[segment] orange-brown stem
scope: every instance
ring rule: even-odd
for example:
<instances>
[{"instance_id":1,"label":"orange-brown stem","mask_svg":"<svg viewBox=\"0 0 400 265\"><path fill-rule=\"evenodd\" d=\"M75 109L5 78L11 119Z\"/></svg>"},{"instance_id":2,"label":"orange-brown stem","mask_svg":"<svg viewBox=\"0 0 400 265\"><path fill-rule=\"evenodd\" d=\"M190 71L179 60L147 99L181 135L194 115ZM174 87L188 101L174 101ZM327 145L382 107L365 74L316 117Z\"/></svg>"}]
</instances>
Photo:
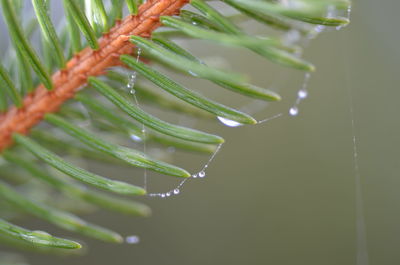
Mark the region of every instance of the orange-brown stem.
<instances>
[{"instance_id":1,"label":"orange-brown stem","mask_svg":"<svg viewBox=\"0 0 400 265\"><path fill-rule=\"evenodd\" d=\"M145 37L150 37L152 32L160 26L160 16L165 15L174 15L178 14L180 10L190 0L149 0L140 6L138 15L134 16L128 16L123 21L118 21L114 27L99 39L99 49L95 51L88 47L77 54L68 62L66 68L58 71L52 75L52 81L54 85L54 89L50 91L46 89L43 85L39 85L34 91L25 97L21 108L12 107L5 113L0 116L0 152L13 144L12 135L14 133L28 134L31 128L39 123L43 118L46 113L56 112L65 101L73 97L78 90L86 84L89 76L93 76L102 75L107 68L121 64L119 56L123 54L131 54L134 50L134 45L129 42L129 36L134 35Z\"/></svg>"}]
</instances>

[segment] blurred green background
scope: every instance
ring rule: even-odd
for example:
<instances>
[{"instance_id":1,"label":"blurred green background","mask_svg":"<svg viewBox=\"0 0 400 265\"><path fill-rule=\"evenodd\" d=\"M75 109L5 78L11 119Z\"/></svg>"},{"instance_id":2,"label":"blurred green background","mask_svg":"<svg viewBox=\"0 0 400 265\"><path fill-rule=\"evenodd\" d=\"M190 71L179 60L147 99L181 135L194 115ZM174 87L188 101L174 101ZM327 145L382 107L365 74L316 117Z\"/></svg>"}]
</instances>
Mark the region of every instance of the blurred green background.
<instances>
[{"instance_id":1,"label":"blurred green background","mask_svg":"<svg viewBox=\"0 0 400 265\"><path fill-rule=\"evenodd\" d=\"M190 265L207 264L344 265L385 265L400 264L400 209L399 142L400 128L398 116L400 94L399 83L400 40L398 14L400 2L396 0L377 1L366 0L354 2L351 25L341 31L326 32L313 41L306 50L305 57L316 64L318 71L312 75L309 86L310 97L300 104L300 116L291 118L286 113L294 101L303 77L299 72L283 70L247 53L215 48L213 52L230 56L234 68L251 73L256 83L279 89L286 100L276 106L272 104L257 114L258 118L266 118L285 110L285 116L261 125L235 128L227 128L217 123L198 123L196 127L223 135L227 141L207 172L206 179L189 181L179 196L166 199L144 199L153 209L152 217L145 219L131 218L104 212L89 215L87 219L109 227L126 235L138 235L141 243L133 245L112 245L85 239L87 252L84 256L60 257L26 253L27 260L33 265L56 264L95 264ZM208 157L178 153L172 157L178 164L193 171L200 169ZM139 170L107 168L101 165L91 165L93 169L105 175L119 175L128 178L134 177L140 184L143 172ZM176 180L150 176L149 189L155 192L168 190L177 184ZM217 89L212 95L232 105L241 106L245 104L240 97L227 100L227 93ZM357 140L360 181L356 178L353 147L353 135ZM205 57L210 50L200 45L192 48ZM361 188L362 202L356 200L358 184ZM352 129L351 108L354 112L355 135ZM44 224L29 221L29 227ZM51 232L60 232L52 227L46 227ZM360 222L365 222L366 230L361 229ZM366 248L363 247L363 235L366 239ZM360 209L365 213L361 219Z\"/></svg>"}]
</instances>

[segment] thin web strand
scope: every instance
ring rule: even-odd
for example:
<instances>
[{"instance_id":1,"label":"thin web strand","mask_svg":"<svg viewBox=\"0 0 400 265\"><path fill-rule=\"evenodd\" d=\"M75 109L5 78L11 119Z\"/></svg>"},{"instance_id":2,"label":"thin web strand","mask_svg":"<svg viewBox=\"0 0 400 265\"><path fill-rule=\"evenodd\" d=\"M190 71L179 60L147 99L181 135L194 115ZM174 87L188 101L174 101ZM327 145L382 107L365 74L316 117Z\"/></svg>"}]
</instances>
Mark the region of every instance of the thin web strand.
<instances>
[{"instance_id":1,"label":"thin web strand","mask_svg":"<svg viewBox=\"0 0 400 265\"><path fill-rule=\"evenodd\" d=\"M178 195L180 194L183 187L189 180L192 180L198 178L205 178L206 176L206 171L214 160L216 156L220 151L222 147L223 144L219 144L216 149L205 164L198 173L192 174L191 177L187 178L183 180L173 189L163 193L151 193L147 195L150 197L158 197L165 198L170 197L174 195Z\"/></svg>"},{"instance_id":2,"label":"thin web strand","mask_svg":"<svg viewBox=\"0 0 400 265\"><path fill-rule=\"evenodd\" d=\"M343 45L343 60L345 80L345 87L346 85L349 101L349 108L351 123L351 127L353 150L354 181L355 185L355 198L356 224L356 265L369 265L369 257L367 241L367 232L364 209L364 201L361 180L361 174L359 162L358 142L356 134L356 127L354 105L354 99L353 90L350 85L350 79L349 72L348 61L350 57L347 51L348 45ZM351 8L347 11L350 17ZM341 42L345 44L345 39Z\"/></svg>"}]
</instances>

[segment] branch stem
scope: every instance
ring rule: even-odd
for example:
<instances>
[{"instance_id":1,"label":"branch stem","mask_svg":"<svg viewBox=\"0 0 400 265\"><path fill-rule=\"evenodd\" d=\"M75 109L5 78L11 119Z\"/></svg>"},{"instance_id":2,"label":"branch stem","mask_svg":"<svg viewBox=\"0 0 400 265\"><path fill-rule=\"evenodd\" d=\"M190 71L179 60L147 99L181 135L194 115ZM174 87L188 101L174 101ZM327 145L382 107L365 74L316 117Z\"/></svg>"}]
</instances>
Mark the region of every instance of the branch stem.
<instances>
[{"instance_id":1,"label":"branch stem","mask_svg":"<svg viewBox=\"0 0 400 265\"><path fill-rule=\"evenodd\" d=\"M13 106L6 112L0 115L0 152L13 144L12 135L15 133L28 134L31 128L41 122L45 114L56 112L64 102L73 97L87 82L89 76L96 76L104 74L105 70L110 67L121 65L120 55L133 53L135 48L133 44L129 42L129 36L134 35L147 38L151 36L152 32L160 26L160 16L168 16L177 15L182 7L187 4L190 0L148 0L139 7L138 15L130 15L120 21L99 39L99 50L93 50L89 47L74 55L66 64L66 68L58 71L52 75L52 82L54 85L54 89L48 90L41 84L24 98L22 107L17 108Z\"/></svg>"}]
</instances>

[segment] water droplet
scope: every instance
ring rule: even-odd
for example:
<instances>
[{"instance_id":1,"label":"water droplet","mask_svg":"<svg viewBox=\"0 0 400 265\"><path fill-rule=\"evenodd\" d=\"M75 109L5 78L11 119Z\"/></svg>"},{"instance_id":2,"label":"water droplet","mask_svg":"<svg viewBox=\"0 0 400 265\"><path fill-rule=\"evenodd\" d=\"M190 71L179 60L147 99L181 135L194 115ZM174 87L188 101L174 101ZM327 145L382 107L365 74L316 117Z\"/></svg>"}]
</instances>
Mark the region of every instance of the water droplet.
<instances>
[{"instance_id":1,"label":"water droplet","mask_svg":"<svg viewBox=\"0 0 400 265\"><path fill-rule=\"evenodd\" d=\"M159 195L163 198L165 198L166 195L163 193Z\"/></svg>"},{"instance_id":2,"label":"water droplet","mask_svg":"<svg viewBox=\"0 0 400 265\"><path fill-rule=\"evenodd\" d=\"M178 189L174 189L173 193L176 195L180 193L180 190Z\"/></svg>"},{"instance_id":3,"label":"water droplet","mask_svg":"<svg viewBox=\"0 0 400 265\"><path fill-rule=\"evenodd\" d=\"M143 139L140 137L134 134L131 134L130 137L133 141L137 142L141 142Z\"/></svg>"},{"instance_id":4,"label":"water droplet","mask_svg":"<svg viewBox=\"0 0 400 265\"><path fill-rule=\"evenodd\" d=\"M206 175L205 171L204 170L200 172L199 171L198 175L200 178L204 178Z\"/></svg>"},{"instance_id":5,"label":"water droplet","mask_svg":"<svg viewBox=\"0 0 400 265\"><path fill-rule=\"evenodd\" d=\"M194 72L189 70L188 73L193 76L196 77L199 75L195 73Z\"/></svg>"},{"instance_id":6,"label":"water droplet","mask_svg":"<svg viewBox=\"0 0 400 265\"><path fill-rule=\"evenodd\" d=\"M130 91L130 94L133 95L136 93L136 90L132 88Z\"/></svg>"},{"instance_id":7,"label":"water droplet","mask_svg":"<svg viewBox=\"0 0 400 265\"><path fill-rule=\"evenodd\" d=\"M169 193L168 191L166 194L166 197L170 197L171 195L170 191Z\"/></svg>"},{"instance_id":8,"label":"water droplet","mask_svg":"<svg viewBox=\"0 0 400 265\"><path fill-rule=\"evenodd\" d=\"M139 61L142 50L143 49L139 48L137 50L137 59L136 57L137 61Z\"/></svg>"},{"instance_id":9,"label":"water droplet","mask_svg":"<svg viewBox=\"0 0 400 265\"><path fill-rule=\"evenodd\" d=\"M135 81L136 80L137 74L138 73L134 72L130 75L130 78L129 76L130 81Z\"/></svg>"},{"instance_id":10,"label":"water droplet","mask_svg":"<svg viewBox=\"0 0 400 265\"><path fill-rule=\"evenodd\" d=\"M297 107L292 107L291 109L290 107L289 114L292 116L297 116L299 112L299 111Z\"/></svg>"},{"instance_id":11,"label":"water droplet","mask_svg":"<svg viewBox=\"0 0 400 265\"><path fill-rule=\"evenodd\" d=\"M299 89L298 96L300 99L304 99L307 98L308 94L308 91L304 89L301 89L300 91Z\"/></svg>"},{"instance_id":12,"label":"water droplet","mask_svg":"<svg viewBox=\"0 0 400 265\"><path fill-rule=\"evenodd\" d=\"M199 176L196 174L195 174L191 177L196 178Z\"/></svg>"},{"instance_id":13,"label":"water droplet","mask_svg":"<svg viewBox=\"0 0 400 265\"><path fill-rule=\"evenodd\" d=\"M136 235L130 235L132 236L127 236L125 240L127 242L125 243L132 244L138 244L140 242L140 238Z\"/></svg>"},{"instance_id":14,"label":"water droplet","mask_svg":"<svg viewBox=\"0 0 400 265\"><path fill-rule=\"evenodd\" d=\"M36 240L36 237L37 235L30 233L28 234L20 234L20 236L24 238L26 240L31 241Z\"/></svg>"},{"instance_id":15,"label":"water droplet","mask_svg":"<svg viewBox=\"0 0 400 265\"><path fill-rule=\"evenodd\" d=\"M34 230L33 233L43 235L41 236L46 236L50 237L51 235L48 233L44 231L40 230Z\"/></svg>"},{"instance_id":16,"label":"water droplet","mask_svg":"<svg viewBox=\"0 0 400 265\"><path fill-rule=\"evenodd\" d=\"M239 122L230 120L222 117L217 117L220 122L229 127L238 127L244 125L240 123Z\"/></svg>"},{"instance_id":17,"label":"water droplet","mask_svg":"<svg viewBox=\"0 0 400 265\"><path fill-rule=\"evenodd\" d=\"M326 28L326 26L320 25L319 25L315 27L314 30L316 33L322 33Z\"/></svg>"},{"instance_id":18,"label":"water droplet","mask_svg":"<svg viewBox=\"0 0 400 265\"><path fill-rule=\"evenodd\" d=\"M129 76L129 79L127 85L128 90L129 88L129 93L134 94L135 92L134 88L133 90L136 81L137 73L135 72Z\"/></svg>"}]
</instances>

